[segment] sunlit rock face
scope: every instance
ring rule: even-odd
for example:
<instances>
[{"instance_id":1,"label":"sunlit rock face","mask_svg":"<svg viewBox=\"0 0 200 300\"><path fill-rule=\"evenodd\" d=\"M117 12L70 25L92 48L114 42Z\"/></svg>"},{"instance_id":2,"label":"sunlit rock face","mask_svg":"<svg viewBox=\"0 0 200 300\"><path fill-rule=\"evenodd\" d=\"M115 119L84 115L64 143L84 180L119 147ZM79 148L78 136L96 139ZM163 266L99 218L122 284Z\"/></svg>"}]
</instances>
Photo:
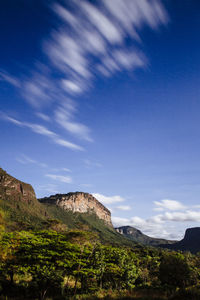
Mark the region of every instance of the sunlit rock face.
<instances>
[{"instance_id":1,"label":"sunlit rock face","mask_svg":"<svg viewBox=\"0 0 200 300\"><path fill-rule=\"evenodd\" d=\"M19 200L23 201L27 203L31 203L32 201L37 202L36 196L34 190L31 185L18 180L15 178L6 173L3 169L0 168L0 198L7 199L11 198L15 200Z\"/></svg>"},{"instance_id":2,"label":"sunlit rock face","mask_svg":"<svg viewBox=\"0 0 200 300\"><path fill-rule=\"evenodd\" d=\"M52 204L56 205L66 210L70 210L74 212L85 213L95 213L99 219L102 219L107 225L112 226L113 226L111 220L111 214L109 210L103 205L94 197L91 194L82 192L75 192L73 193L52 195L52 196L39 199L38 199L41 203Z\"/></svg>"}]
</instances>

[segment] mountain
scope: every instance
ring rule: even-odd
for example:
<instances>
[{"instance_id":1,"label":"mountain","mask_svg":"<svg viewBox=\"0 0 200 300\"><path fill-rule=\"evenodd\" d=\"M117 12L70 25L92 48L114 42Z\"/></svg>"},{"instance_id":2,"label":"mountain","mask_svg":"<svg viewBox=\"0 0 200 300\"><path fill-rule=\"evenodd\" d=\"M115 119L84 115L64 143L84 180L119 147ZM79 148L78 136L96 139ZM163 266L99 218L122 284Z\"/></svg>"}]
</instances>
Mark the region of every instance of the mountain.
<instances>
[{"instance_id":1,"label":"mountain","mask_svg":"<svg viewBox=\"0 0 200 300\"><path fill-rule=\"evenodd\" d=\"M37 200L33 187L29 184L23 182L6 173L7 172L0 168L0 230L5 230L9 231L18 230L30 230L51 229L59 231L75 229L96 232L101 242L116 245L123 245L132 246L136 244L132 241L127 239L116 232L112 225L110 211L91 195L87 193L79 192L52 196Z\"/></svg>"},{"instance_id":2,"label":"mountain","mask_svg":"<svg viewBox=\"0 0 200 300\"><path fill-rule=\"evenodd\" d=\"M192 228L187 228L183 239L171 245L159 245L162 246L162 247L174 250L189 251L192 253L196 253L200 251L200 227L196 227Z\"/></svg>"},{"instance_id":3,"label":"mountain","mask_svg":"<svg viewBox=\"0 0 200 300\"><path fill-rule=\"evenodd\" d=\"M153 246L160 246L161 243L163 245L168 244L172 244L176 242L177 241L173 241L162 239L150 237L144 234L139 230L133 227L129 226L123 226L121 227L115 228L117 232L128 238L133 241L136 242L140 243L144 245Z\"/></svg>"},{"instance_id":4,"label":"mountain","mask_svg":"<svg viewBox=\"0 0 200 300\"><path fill-rule=\"evenodd\" d=\"M10 199L12 198L13 200L17 201L21 201L31 204L29 203L37 202L36 196L34 190L31 185L18 180L8 174L2 169L0 167L0 192L1 198Z\"/></svg>"},{"instance_id":5,"label":"mountain","mask_svg":"<svg viewBox=\"0 0 200 300\"><path fill-rule=\"evenodd\" d=\"M111 220L111 214L109 210L103 205L94 197L91 194L87 193L79 192L75 192L73 193L51 195L53 196L38 199L40 203L46 204L55 205L62 208L62 209L74 212L85 213L92 213L96 214L98 218L102 220L109 226L113 227Z\"/></svg>"},{"instance_id":6,"label":"mountain","mask_svg":"<svg viewBox=\"0 0 200 300\"><path fill-rule=\"evenodd\" d=\"M44 207L37 201L36 196L34 190L31 185L18 180L5 172L4 170L0 168L0 210L2 218L2 222L6 228L6 229L10 230L21 229L25 229L34 225L35 227L47 218L47 213Z\"/></svg>"}]
</instances>

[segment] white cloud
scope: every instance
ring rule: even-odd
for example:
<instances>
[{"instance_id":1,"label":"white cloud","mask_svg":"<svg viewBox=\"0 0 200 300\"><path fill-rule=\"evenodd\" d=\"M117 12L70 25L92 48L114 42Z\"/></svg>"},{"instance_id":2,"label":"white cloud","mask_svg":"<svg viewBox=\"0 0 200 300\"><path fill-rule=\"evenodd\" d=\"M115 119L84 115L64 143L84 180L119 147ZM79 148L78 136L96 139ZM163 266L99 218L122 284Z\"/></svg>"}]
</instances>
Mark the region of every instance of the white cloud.
<instances>
[{"instance_id":1,"label":"white cloud","mask_svg":"<svg viewBox=\"0 0 200 300\"><path fill-rule=\"evenodd\" d=\"M62 81L62 85L64 89L70 93L74 94L78 94L82 91L82 87L80 83L75 81L63 79Z\"/></svg>"},{"instance_id":2,"label":"white cloud","mask_svg":"<svg viewBox=\"0 0 200 300\"><path fill-rule=\"evenodd\" d=\"M131 210L131 206L127 205L119 205L121 206L117 206L116 208L123 211L127 211Z\"/></svg>"},{"instance_id":3,"label":"white cloud","mask_svg":"<svg viewBox=\"0 0 200 300\"><path fill-rule=\"evenodd\" d=\"M55 110L55 121L72 135L88 141L92 141L90 129L85 125L75 119L74 112L60 106L63 103L68 95L77 96L84 92L91 87L96 77L100 75L106 76L110 76L116 72L125 70L130 71L136 68L144 68L147 64L147 60L141 50L142 45L139 32L145 25L154 30L159 28L162 24L167 24L168 18L164 8L159 0L105 0L94 2L85 0L79 1L75 0L70 2L70 5L60 5L55 1L52 8L59 20L57 27L53 30L48 38L43 44L43 50L49 59L47 67L38 62L35 69L32 73L32 76L21 83L15 78L0 70L0 80L4 80L17 87L19 87L24 98L33 106L38 109L44 106L53 106ZM57 144L73 149L81 150L83 148L46 131L41 125L25 123L10 118L10 121L18 125L28 127L34 132L48 136ZM49 117L45 113L37 112L38 117L45 121L49 121ZM136 46L129 48L127 42L128 37L134 40Z\"/></svg>"},{"instance_id":4,"label":"white cloud","mask_svg":"<svg viewBox=\"0 0 200 300\"><path fill-rule=\"evenodd\" d=\"M0 71L0 81L4 81L14 86L15 87L19 88L21 85L20 81L6 72L4 71Z\"/></svg>"},{"instance_id":5,"label":"white cloud","mask_svg":"<svg viewBox=\"0 0 200 300\"><path fill-rule=\"evenodd\" d=\"M139 67L140 68L145 68L147 64L147 60L143 53L142 53L135 49L118 49L113 51L112 52L112 53L106 55L102 58L102 62L97 67L97 68L101 74L107 76L105 77L110 76L114 73L123 69L128 70L134 69Z\"/></svg>"},{"instance_id":6,"label":"white cloud","mask_svg":"<svg viewBox=\"0 0 200 300\"><path fill-rule=\"evenodd\" d=\"M98 72L106 76L115 71L128 70L136 68L144 68L147 62L145 56L137 48L127 49L126 37L130 37L140 42L139 32L144 26L148 26L154 30L163 24L167 24L168 17L164 8L159 0L138 0L134 1L130 0L106 0L98 2L95 5L88 1L84 0L82 1L73 1L71 4L73 8L66 7L55 3L52 8L56 14L62 21L62 26L52 33L51 37L45 46L46 53L54 65L66 75L65 87L69 93L78 93L82 91L82 85L87 86Z\"/></svg>"},{"instance_id":7,"label":"white cloud","mask_svg":"<svg viewBox=\"0 0 200 300\"><path fill-rule=\"evenodd\" d=\"M111 43L121 43L123 39L123 37L119 26L113 22L111 22L103 12L93 5L85 1L81 1L81 6L85 12L85 16L86 15L88 20L91 22L92 26L94 26L107 41Z\"/></svg>"},{"instance_id":8,"label":"white cloud","mask_svg":"<svg viewBox=\"0 0 200 300\"><path fill-rule=\"evenodd\" d=\"M63 167L59 168L48 168L48 165L45 163L43 163L29 157L29 156L23 154L16 158L16 160L20 163L25 165L28 164L33 164L43 168L47 168L50 170L48 171L55 172L65 172L63 173L67 172L67 173L72 171L68 168Z\"/></svg>"},{"instance_id":9,"label":"white cloud","mask_svg":"<svg viewBox=\"0 0 200 300\"><path fill-rule=\"evenodd\" d=\"M151 236L159 238L176 239L180 239L184 233L177 230L177 224L174 223L179 223L179 226L185 227L183 226L188 222L200 222L200 210L195 206L191 206L191 208L184 211L181 205L166 206L174 211L168 211L161 214L155 215L150 217L146 219L136 216L129 218L121 218L113 216L112 220L115 227L130 225L140 230L144 233ZM182 211L175 211L178 206ZM166 227L168 230L167 232ZM196 208L196 210L193 209Z\"/></svg>"},{"instance_id":10,"label":"white cloud","mask_svg":"<svg viewBox=\"0 0 200 300\"><path fill-rule=\"evenodd\" d=\"M79 185L82 187L86 188L90 188L94 185L88 183L84 183Z\"/></svg>"},{"instance_id":11,"label":"white cloud","mask_svg":"<svg viewBox=\"0 0 200 300\"><path fill-rule=\"evenodd\" d=\"M92 140L92 138L90 136L90 130L86 125L76 122L72 120L74 114L75 108L74 108L72 112L72 108L69 109L69 107L65 105L66 106L60 107L55 111L55 119L57 123L70 133L80 138L91 142Z\"/></svg>"},{"instance_id":12,"label":"white cloud","mask_svg":"<svg viewBox=\"0 0 200 300\"><path fill-rule=\"evenodd\" d=\"M162 238L166 238L168 239L175 238L179 237L177 236L174 237L174 229L173 231L171 227L169 232L168 232L164 223L161 222L161 224L157 219L157 222L155 222L155 218L148 219L146 220L137 216L136 216L129 219L128 218L112 217L112 221L114 226L116 227L123 226L131 226L142 231L143 233L153 237Z\"/></svg>"},{"instance_id":13,"label":"white cloud","mask_svg":"<svg viewBox=\"0 0 200 300\"><path fill-rule=\"evenodd\" d=\"M184 222L199 222L200 220L200 211L186 210L188 211L182 212L166 212L162 217L163 220L166 221Z\"/></svg>"},{"instance_id":14,"label":"white cloud","mask_svg":"<svg viewBox=\"0 0 200 300\"><path fill-rule=\"evenodd\" d=\"M66 172L70 172L72 171L68 168L62 168L61 170L65 171Z\"/></svg>"},{"instance_id":15,"label":"white cloud","mask_svg":"<svg viewBox=\"0 0 200 300\"><path fill-rule=\"evenodd\" d=\"M40 118L45 121L50 121L50 117L47 115L43 113L38 112L38 113L35 114Z\"/></svg>"},{"instance_id":16,"label":"white cloud","mask_svg":"<svg viewBox=\"0 0 200 300\"><path fill-rule=\"evenodd\" d=\"M24 126L24 123L20 121L15 119L15 118L10 117L5 114L1 113L0 116L1 118L14 124L18 126Z\"/></svg>"},{"instance_id":17,"label":"white cloud","mask_svg":"<svg viewBox=\"0 0 200 300\"><path fill-rule=\"evenodd\" d=\"M23 126L30 128L32 131L41 135L43 135L54 139L57 135L57 134L48 129L44 126L39 124L34 124L25 122L24 121Z\"/></svg>"},{"instance_id":18,"label":"white cloud","mask_svg":"<svg viewBox=\"0 0 200 300\"><path fill-rule=\"evenodd\" d=\"M138 67L144 67L146 64L146 59L144 55L138 51L131 49L133 50L116 50L114 53L115 60L117 61L120 66L126 69L132 69Z\"/></svg>"},{"instance_id":19,"label":"white cloud","mask_svg":"<svg viewBox=\"0 0 200 300\"><path fill-rule=\"evenodd\" d=\"M66 140L59 138L55 138L53 141L57 144L67 148L69 148L73 150L77 150L82 151L85 149L83 148L82 147L77 145L77 144L72 143Z\"/></svg>"},{"instance_id":20,"label":"white cloud","mask_svg":"<svg viewBox=\"0 0 200 300\"><path fill-rule=\"evenodd\" d=\"M67 31L61 31L57 32L54 32L52 36L54 38L49 42L47 43L46 48L46 52L49 56L53 64L60 69L64 74L69 75L73 78L73 76L78 75L83 78L88 78L91 74L88 68L88 60L84 52L84 48L81 47L81 40L73 38L65 33Z\"/></svg>"},{"instance_id":21,"label":"white cloud","mask_svg":"<svg viewBox=\"0 0 200 300\"><path fill-rule=\"evenodd\" d=\"M23 156L22 154L20 158L19 156L16 160L21 163L24 164L34 164L40 166L38 167L46 168L47 166L47 164L39 162L23 154Z\"/></svg>"},{"instance_id":22,"label":"white cloud","mask_svg":"<svg viewBox=\"0 0 200 300\"><path fill-rule=\"evenodd\" d=\"M65 183L72 183L72 178L70 176L66 176L53 174L46 174L45 176L51 179Z\"/></svg>"},{"instance_id":23,"label":"white cloud","mask_svg":"<svg viewBox=\"0 0 200 300\"><path fill-rule=\"evenodd\" d=\"M59 135L45 127L45 126L38 124L34 124L26 122L22 122L15 119L1 112L0 111L0 116L1 118L10 122L18 126L25 127L30 129L34 132L41 135L49 137L53 142L64 147L68 148L72 150L76 150L83 151L84 149L80 146L76 144L70 142L61 138L60 137Z\"/></svg>"},{"instance_id":24,"label":"white cloud","mask_svg":"<svg viewBox=\"0 0 200 300\"><path fill-rule=\"evenodd\" d=\"M104 5L105 5L109 12L116 22L120 24L124 31L125 32L133 35L137 38L138 37L137 33L137 29L141 28L145 23L149 25L153 30L161 24L166 24L168 21L168 17L160 2L161 1L155 1L141 0L137 1L127 0L103 0Z\"/></svg>"},{"instance_id":25,"label":"white cloud","mask_svg":"<svg viewBox=\"0 0 200 300\"><path fill-rule=\"evenodd\" d=\"M53 184L44 184L46 185L42 185L36 186L36 188L37 190L46 192L50 193L55 194L59 193L59 189L58 189L57 185Z\"/></svg>"},{"instance_id":26,"label":"white cloud","mask_svg":"<svg viewBox=\"0 0 200 300\"><path fill-rule=\"evenodd\" d=\"M125 201L125 199L118 195L112 196L107 196L97 193L93 193L93 195L96 199L104 204L109 204L121 202Z\"/></svg>"},{"instance_id":27,"label":"white cloud","mask_svg":"<svg viewBox=\"0 0 200 300\"><path fill-rule=\"evenodd\" d=\"M87 159L84 159L84 163L87 169L88 168L96 168L97 167L98 168L103 167L101 166L103 165L98 162Z\"/></svg>"},{"instance_id":28,"label":"white cloud","mask_svg":"<svg viewBox=\"0 0 200 300\"><path fill-rule=\"evenodd\" d=\"M47 73L45 69L45 71L41 70L38 71L33 73L32 77L24 81L21 90L22 96L33 106L38 109L42 107L43 106L47 106L49 105L56 100L57 100L57 96L58 92L56 86L56 79L52 80ZM41 72L43 71L44 73Z\"/></svg>"},{"instance_id":29,"label":"white cloud","mask_svg":"<svg viewBox=\"0 0 200 300\"><path fill-rule=\"evenodd\" d=\"M114 227L125 226L130 225L130 220L127 218L116 217L112 216L112 222L114 226Z\"/></svg>"},{"instance_id":30,"label":"white cloud","mask_svg":"<svg viewBox=\"0 0 200 300\"><path fill-rule=\"evenodd\" d=\"M62 167L64 168L52 168L51 171L56 172L70 172L72 171L68 168Z\"/></svg>"},{"instance_id":31,"label":"white cloud","mask_svg":"<svg viewBox=\"0 0 200 300\"><path fill-rule=\"evenodd\" d=\"M194 205L193 208L198 208L199 210L200 206L200 205Z\"/></svg>"},{"instance_id":32,"label":"white cloud","mask_svg":"<svg viewBox=\"0 0 200 300\"><path fill-rule=\"evenodd\" d=\"M158 211L167 210L165 209L169 210L173 210L171 211L178 210L182 210L186 208L186 206L181 203L181 202L173 200L165 199L164 199L160 201L154 201L154 203L157 207L154 209Z\"/></svg>"}]
</instances>

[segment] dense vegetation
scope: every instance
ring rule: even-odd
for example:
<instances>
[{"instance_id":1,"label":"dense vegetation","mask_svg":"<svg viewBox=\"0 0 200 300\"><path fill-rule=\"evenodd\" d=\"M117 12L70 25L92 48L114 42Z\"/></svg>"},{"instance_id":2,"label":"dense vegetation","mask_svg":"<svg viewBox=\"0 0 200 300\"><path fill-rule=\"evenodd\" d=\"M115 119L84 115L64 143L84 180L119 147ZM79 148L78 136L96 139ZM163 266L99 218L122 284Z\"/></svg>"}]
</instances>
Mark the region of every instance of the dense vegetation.
<instances>
[{"instance_id":1,"label":"dense vegetation","mask_svg":"<svg viewBox=\"0 0 200 300\"><path fill-rule=\"evenodd\" d=\"M94 214L87 214L73 213L52 205L44 205L38 202L31 186L17 180L0 169L0 299L10 300L45 299L53 300L76 299L156 299L191 300L200 299L200 255L195 255L149 247L145 247L133 241L127 239L108 226Z\"/></svg>"},{"instance_id":2,"label":"dense vegetation","mask_svg":"<svg viewBox=\"0 0 200 300\"><path fill-rule=\"evenodd\" d=\"M3 299L90 299L90 295L96 295L96 299L107 295L107 299L113 299L118 294L122 300L126 296L124 299L146 299L139 297L144 294L148 295L148 299L199 299L200 295L198 289L198 285L200 277L200 264L199 255L194 256L189 253L184 254L153 248L145 248L137 246L133 247L117 247L100 243L97 234L87 231L73 230L57 232L52 230L43 230L41 231L28 231L2 232L0 240L0 288Z\"/></svg>"},{"instance_id":3,"label":"dense vegetation","mask_svg":"<svg viewBox=\"0 0 200 300\"><path fill-rule=\"evenodd\" d=\"M95 214L83 213L74 213L71 211L66 211L59 207L52 205L41 204L37 201L29 203L26 203L12 197L7 196L2 200L0 196L0 223L9 231L28 230L56 229L54 230L79 229L89 230L97 233L100 237L102 242L108 242L118 244L127 245L131 245L135 243L127 239L120 234L116 232L113 228L106 226L104 222L98 218Z\"/></svg>"}]
</instances>

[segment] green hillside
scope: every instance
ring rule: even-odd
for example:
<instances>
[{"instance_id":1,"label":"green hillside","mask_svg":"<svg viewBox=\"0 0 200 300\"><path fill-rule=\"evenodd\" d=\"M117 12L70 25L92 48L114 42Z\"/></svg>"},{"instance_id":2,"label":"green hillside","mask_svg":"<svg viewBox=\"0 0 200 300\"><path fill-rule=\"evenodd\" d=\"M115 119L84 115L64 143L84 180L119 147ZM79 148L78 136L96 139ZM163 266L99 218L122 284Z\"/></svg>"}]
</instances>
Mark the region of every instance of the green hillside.
<instances>
[{"instance_id":1,"label":"green hillside","mask_svg":"<svg viewBox=\"0 0 200 300\"><path fill-rule=\"evenodd\" d=\"M0 225L5 228L6 231L21 230L33 230L52 229L58 231L64 231L72 229L76 229L88 231L92 231L98 234L100 240L104 243L130 245L136 244L117 233L114 228L108 226L93 213L74 213L71 211L67 211L54 205L42 204L37 200L32 186L16 179L8 174L2 169L0 169Z\"/></svg>"},{"instance_id":2,"label":"green hillside","mask_svg":"<svg viewBox=\"0 0 200 300\"><path fill-rule=\"evenodd\" d=\"M39 228L44 220L47 218L47 213L45 209L37 200L33 189L31 185L27 184L16 179L8 174L0 168L0 209L2 216L2 223L5 227L5 229L10 231L15 230L34 228Z\"/></svg>"},{"instance_id":3,"label":"green hillside","mask_svg":"<svg viewBox=\"0 0 200 300\"><path fill-rule=\"evenodd\" d=\"M130 246L136 245L134 242L127 239L115 231L115 229L109 226L106 226L104 222L98 218L95 214L83 213L74 213L70 211L63 210L62 208L51 205L42 204L48 214L53 220L49 219L46 222L46 226L52 226L55 220L59 221L61 224L65 224L68 229L76 229L88 231L92 231L98 234L99 238L100 238L101 242L106 243L113 244L117 245L118 244ZM44 226L44 223L41 224Z\"/></svg>"}]
</instances>

